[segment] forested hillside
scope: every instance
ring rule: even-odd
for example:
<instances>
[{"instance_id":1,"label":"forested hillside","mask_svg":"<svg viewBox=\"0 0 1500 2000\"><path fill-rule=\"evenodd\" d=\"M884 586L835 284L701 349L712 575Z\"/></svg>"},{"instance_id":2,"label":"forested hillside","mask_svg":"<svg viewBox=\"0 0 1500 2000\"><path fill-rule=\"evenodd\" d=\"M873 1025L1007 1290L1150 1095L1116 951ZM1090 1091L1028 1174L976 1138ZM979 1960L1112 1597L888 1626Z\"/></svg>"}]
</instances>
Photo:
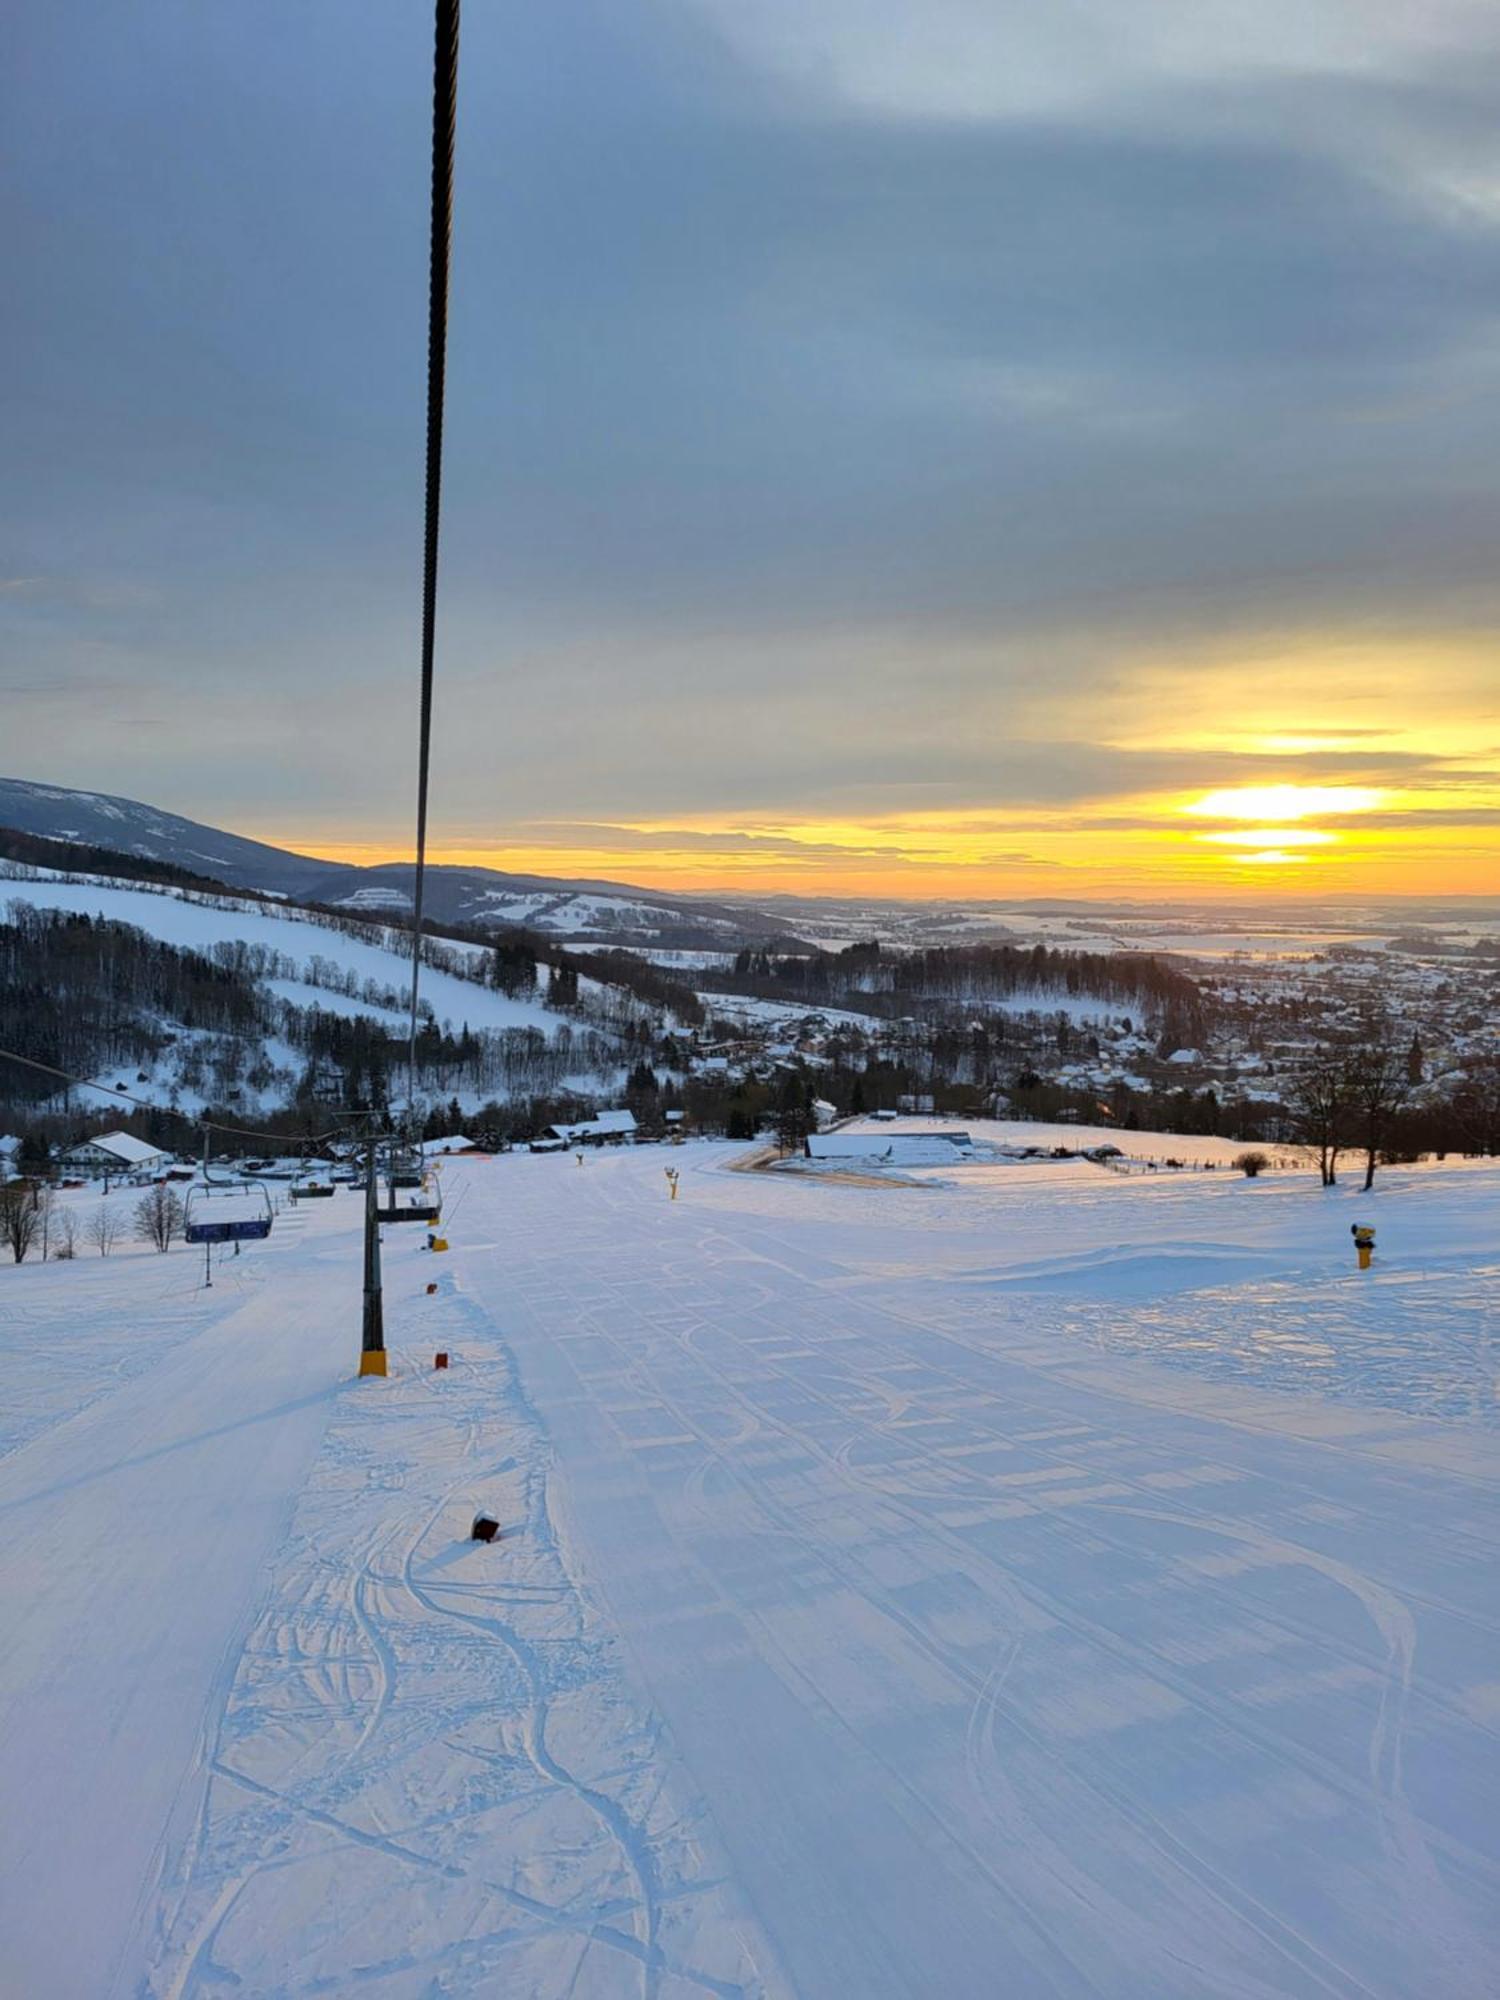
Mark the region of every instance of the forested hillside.
<instances>
[{"instance_id":1,"label":"forested hillside","mask_svg":"<svg viewBox=\"0 0 1500 2000\"><path fill-rule=\"evenodd\" d=\"M895 952L871 941L852 945L838 952L780 956L749 949L740 952L723 984L764 997L795 998L813 1005L847 1006L886 1016L914 1011L939 1015L946 1004L956 1010L982 1010L997 1003L1025 1001L1044 1011L1064 997L1097 1001L1101 1011L1127 1011L1159 1023L1169 1020L1186 1037L1200 1026L1203 1005L1196 981L1164 959L1134 953L1096 953L1036 946L980 945Z\"/></svg>"}]
</instances>

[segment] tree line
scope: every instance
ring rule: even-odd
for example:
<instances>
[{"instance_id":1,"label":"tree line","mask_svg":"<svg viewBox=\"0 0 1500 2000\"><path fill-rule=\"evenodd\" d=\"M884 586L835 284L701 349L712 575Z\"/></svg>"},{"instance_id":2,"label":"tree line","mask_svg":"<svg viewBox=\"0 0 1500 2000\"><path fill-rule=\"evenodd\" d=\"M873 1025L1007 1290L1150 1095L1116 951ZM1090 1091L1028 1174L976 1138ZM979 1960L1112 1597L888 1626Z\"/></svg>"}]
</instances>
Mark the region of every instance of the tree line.
<instances>
[{"instance_id":1,"label":"tree line","mask_svg":"<svg viewBox=\"0 0 1500 2000\"><path fill-rule=\"evenodd\" d=\"M704 973L704 981L723 991L743 991L755 997L804 1000L809 1006L834 1005L886 1016L898 1015L920 1002L925 1013L934 1007L981 1010L989 1003L1035 998L1035 1011L1046 1014L1050 1000L1063 996L1097 1000L1101 1006L1147 1014L1160 1023L1170 1021L1180 1041L1201 1032L1205 1007L1196 981L1175 966L1149 954L1084 952L1046 946L980 945L894 950L872 940L831 952L780 954L752 947L737 953L729 970Z\"/></svg>"}]
</instances>

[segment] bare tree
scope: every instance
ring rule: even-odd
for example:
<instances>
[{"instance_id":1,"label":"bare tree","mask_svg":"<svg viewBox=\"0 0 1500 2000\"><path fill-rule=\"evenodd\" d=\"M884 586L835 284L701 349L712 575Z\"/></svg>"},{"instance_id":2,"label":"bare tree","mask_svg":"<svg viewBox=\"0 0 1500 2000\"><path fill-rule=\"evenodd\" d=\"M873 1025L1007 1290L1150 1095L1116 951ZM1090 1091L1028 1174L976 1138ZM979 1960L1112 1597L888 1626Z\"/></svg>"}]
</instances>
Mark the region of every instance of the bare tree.
<instances>
[{"instance_id":1,"label":"bare tree","mask_svg":"<svg viewBox=\"0 0 1500 2000\"><path fill-rule=\"evenodd\" d=\"M1336 1184L1337 1159L1344 1143L1349 1094L1347 1053L1341 1049L1320 1045L1311 1062L1294 1077L1287 1098L1287 1106L1300 1139L1318 1152L1321 1182L1325 1188Z\"/></svg>"},{"instance_id":2,"label":"bare tree","mask_svg":"<svg viewBox=\"0 0 1500 2000\"><path fill-rule=\"evenodd\" d=\"M1500 1155L1500 1057L1472 1057L1457 1082L1451 1100L1452 1110L1469 1149L1481 1156Z\"/></svg>"},{"instance_id":3,"label":"bare tree","mask_svg":"<svg viewBox=\"0 0 1500 2000\"><path fill-rule=\"evenodd\" d=\"M50 1201L50 1192L33 1180L16 1180L0 1188L0 1236L9 1245L15 1264L21 1264L31 1248Z\"/></svg>"},{"instance_id":4,"label":"bare tree","mask_svg":"<svg viewBox=\"0 0 1500 2000\"><path fill-rule=\"evenodd\" d=\"M134 1219L137 1236L163 1253L167 1251L175 1235L179 1233L185 1217L182 1201L173 1189L161 1183L151 1188L136 1205Z\"/></svg>"},{"instance_id":5,"label":"bare tree","mask_svg":"<svg viewBox=\"0 0 1500 2000\"><path fill-rule=\"evenodd\" d=\"M85 1232L88 1242L98 1249L100 1256L107 1256L113 1248L119 1233L118 1216L107 1199L101 1199L87 1223Z\"/></svg>"},{"instance_id":6,"label":"bare tree","mask_svg":"<svg viewBox=\"0 0 1500 2000\"><path fill-rule=\"evenodd\" d=\"M1390 1128L1413 1088L1408 1051L1400 1043L1387 1016L1372 1016L1363 1023L1358 1042L1350 1049L1345 1082L1351 1132L1367 1158L1363 1188L1368 1191L1373 1185L1379 1152L1389 1134Z\"/></svg>"},{"instance_id":7,"label":"bare tree","mask_svg":"<svg viewBox=\"0 0 1500 2000\"><path fill-rule=\"evenodd\" d=\"M77 1255L77 1220L72 1208L60 1207L56 1219L53 1246L51 1252L53 1259L59 1261L72 1261Z\"/></svg>"}]
</instances>

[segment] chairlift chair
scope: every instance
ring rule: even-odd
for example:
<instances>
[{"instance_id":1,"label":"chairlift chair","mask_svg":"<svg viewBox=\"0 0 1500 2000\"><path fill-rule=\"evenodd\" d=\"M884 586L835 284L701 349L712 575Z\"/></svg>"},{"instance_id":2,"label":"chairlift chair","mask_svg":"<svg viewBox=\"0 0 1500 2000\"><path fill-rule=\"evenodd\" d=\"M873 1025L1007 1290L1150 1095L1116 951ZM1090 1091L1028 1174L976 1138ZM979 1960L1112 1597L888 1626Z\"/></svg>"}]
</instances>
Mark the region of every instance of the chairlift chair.
<instances>
[{"instance_id":1,"label":"chairlift chair","mask_svg":"<svg viewBox=\"0 0 1500 2000\"><path fill-rule=\"evenodd\" d=\"M431 1224L440 1219L442 1208L441 1189L435 1173L424 1167L413 1179L399 1174L393 1169L389 1177L389 1197L386 1203L377 1208L377 1217L382 1222L421 1222ZM418 1199L406 1202L397 1201L397 1189L414 1188L418 1190Z\"/></svg>"},{"instance_id":2,"label":"chairlift chair","mask_svg":"<svg viewBox=\"0 0 1500 2000\"><path fill-rule=\"evenodd\" d=\"M190 1187L186 1200L184 1235L190 1245L263 1240L271 1234L273 1223L272 1203L266 1189L253 1183L217 1183L210 1181Z\"/></svg>"},{"instance_id":3,"label":"chairlift chair","mask_svg":"<svg viewBox=\"0 0 1500 2000\"><path fill-rule=\"evenodd\" d=\"M327 1171L321 1179L315 1174L313 1164L304 1153L301 1167L289 1191L290 1199L294 1202L310 1199L331 1198L336 1191L332 1174Z\"/></svg>"}]
</instances>

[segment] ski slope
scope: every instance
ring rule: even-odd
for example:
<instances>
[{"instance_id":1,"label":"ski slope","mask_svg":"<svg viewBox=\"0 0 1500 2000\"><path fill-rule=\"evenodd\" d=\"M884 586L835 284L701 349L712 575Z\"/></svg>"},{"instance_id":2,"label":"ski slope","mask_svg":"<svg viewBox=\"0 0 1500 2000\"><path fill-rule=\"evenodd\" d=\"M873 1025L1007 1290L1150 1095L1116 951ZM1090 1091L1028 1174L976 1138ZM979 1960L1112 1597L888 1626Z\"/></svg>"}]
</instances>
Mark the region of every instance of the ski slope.
<instances>
[{"instance_id":1,"label":"ski slope","mask_svg":"<svg viewBox=\"0 0 1500 2000\"><path fill-rule=\"evenodd\" d=\"M0 1953L18 1992L66 1996L375 1995L702 1996L1181 1996L1488 1996L1500 1987L1500 1666L1495 1166L1387 1172L1371 1198L1303 1175L1122 1178L1076 1162L916 1186L850 1186L737 1170L743 1148L446 1160L448 1256L386 1231L390 1380L356 1382L358 1200L301 1208L202 1292L191 1252L0 1269L0 1360L23 1394L0 1461L6 1618L0 1624L0 1787L29 1803L0 1833ZM1356 1272L1347 1225L1377 1224L1376 1269ZM505 1524L491 1548L464 1539L478 1504Z\"/></svg>"}]
</instances>

